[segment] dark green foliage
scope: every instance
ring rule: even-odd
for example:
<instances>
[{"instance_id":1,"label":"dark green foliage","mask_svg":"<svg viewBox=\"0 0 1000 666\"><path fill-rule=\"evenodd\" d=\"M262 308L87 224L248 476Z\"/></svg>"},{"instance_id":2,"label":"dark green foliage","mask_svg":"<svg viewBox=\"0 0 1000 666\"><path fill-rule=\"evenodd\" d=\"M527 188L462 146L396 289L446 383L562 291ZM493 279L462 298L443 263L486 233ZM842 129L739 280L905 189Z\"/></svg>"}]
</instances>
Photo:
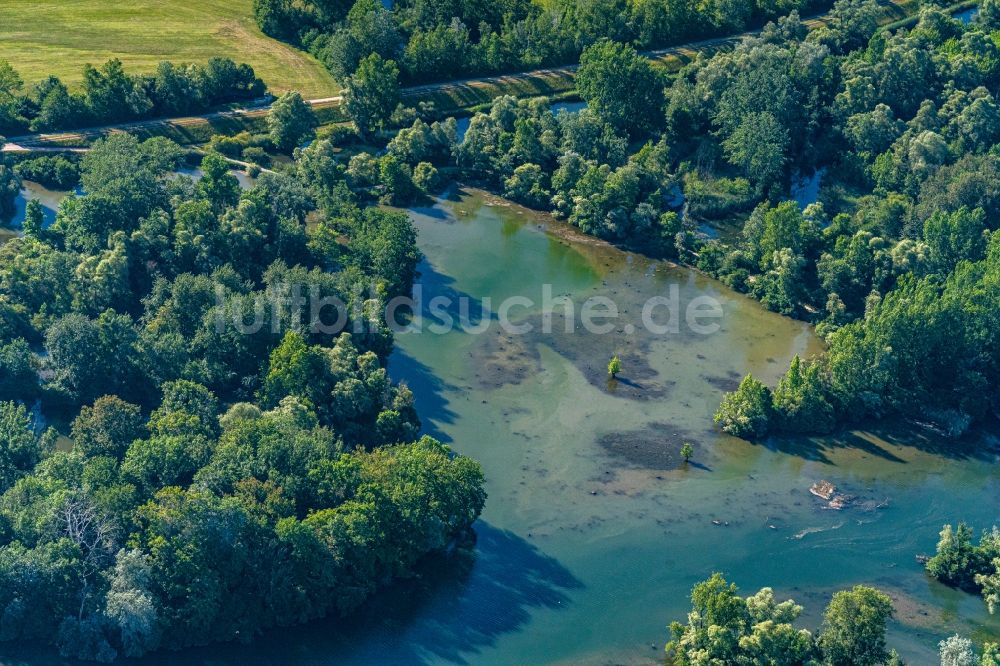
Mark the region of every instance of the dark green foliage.
<instances>
[{"instance_id":1,"label":"dark green foliage","mask_svg":"<svg viewBox=\"0 0 1000 666\"><path fill-rule=\"evenodd\" d=\"M975 593L981 592L984 585L983 577L997 574L996 560L1000 557L1000 534L995 527L990 531L983 534L978 545L973 543L973 530L964 523L960 523L953 531L952 525L945 525L941 532L935 555L927 561L926 568L929 574L947 585Z\"/></svg>"},{"instance_id":2,"label":"dark green foliage","mask_svg":"<svg viewBox=\"0 0 1000 666\"><path fill-rule=\"evenodd\" d=\"M347 81L344 96L344 103L348 114L361 134L366 135L385 125L400 99L398 79L399 71L394 61L384 59L375 52L361 60L357 68Z\"/></svg>"},{"instance_id":3,"label":"dark green foliage","mask_svg":"<svg viewBox=\"0 0 1000 666\"><path fill-rule=\"evenodd\" d=\"M804 365L797 355L793 360L788 372L779 383L773 394L773 406L781 429L793 432L813 432L824 433L832 430L835 423L834 409L825 395L826 388L820 375L820 366L816 364Z\"/></svg>"},{"instance_id":4,"label":"dark green foliage","mask_svg":"<svg viewBox=\"0 0 1000 666\"><path fill-rule=\"evenodd\" d=\"M444 549L467 529L483 507L482 475L477 465L430 439L371 452L340 453L331 432L315 426L315 415L293 400L268 413L246 405L229 411L221 439L196 445L197 439L163 438L148 448L141 439L132 445L121 471L122 479L140 481L143 496L130 495L122 508L134 516L123 533L104 521L111 489L123 489L112 466L100 490L74 490L82 477L72 455L62 454L64 472L40 466L0 500L0 511L19 540L0 549L0 604L4 609L3 639L46 638L58 643L65 653L87 659L113 657L114 651L135 657L164 646L176 648L235 638L244 633L349 611L390 577L407 574L423 554ZM203 460L194 485L187 488L147 486L159 473L179 478L191 475L191 453ZM61 532L60 519L72 513L92 521L82 534ZM48 524L61 536L39 538L32 526ZM39 576L19 575L28 569ZM95 478L84 469L82 479ZM93 577L102 568L107 577Z\"/></svg>"},{"instance_id":5,"label":"dark green foliage","mask_svg":"<svg viewBox=\"0 0 1000 666\"><path fill-rule=\"evenodd\" d=\"M1000 197L997 158L989 152L996 140L998 114L990 89L1000 77L1000 52L978 25L965 26L928 7L912 32L878 33L866 47L845 55L836 78L809 76L812 93L793 80L780 86L780 70L753 69L746 81L775 76L763 104L782 111L774 117L829 119L820 125L833 128L799 147L789 144L785 155L801 162L810 143L827 142L852 152L841 163L854 173L855 186L873 191L830 219L822 206L810 206L802 212L791 202L759 208L746 223L741 241L729 249L718 243L702 245L699 264L728 283L749 292L775 311L813 319L829 342L829 351L799 375L801 395L793 401L788 394L794 368L774 403L780 415L775 427L793 431L829 431L832 422L899 413L932 423L945 435L958 436L997 407L997 351L993 331L997 314L997 236L993 221ZM738 77L709 63L692 78L677 80L667 112L674 128L706 130L697 102L724 77L715 118L723 135L731 125L729 101L743 85ZM715 56L738 69L756 60L765 65L779 53L763 58L764 46L757 45L757 54ZM792 50L799 59L813 40L841 49L841 42L820 31ZM805 116L795 108L804 100L827 100ZM796 105L773 106L785 96Z\"/></svg>"},{"instance_id":6,"label":"dark green foliage","mask_svg":"<svg viewBox=\"0 0 1000 666\"><path fill-rule=\"evenodd\" d=\"M310 105L304 101L299 93L294 91L283 94L272 106L267 117L267 124L271 140L278 149L287 152L299 146L307 140L313 137L317 121Z\"/></svg>"},{"instance_id":7,"label":"dark green foliage","mask_svg":"<svg viewBox=\"0 0 1000 666\"><path fill-rule=\"evenodd\" d=\"M0 404L0 492L6 492L20 478L29 472L41 459L45 445L35 430L34 420L24 406L3 400Z\"/></svg>"},{"instance_id":8,"label":"dark green foliage","mask_svg":"<svg viewBox=\"0 0 1000 666\"><path fill-rule=\"evenodd\" d=\"M203 159L201 163L202 176L197 185L199 195L210 204L214 211L220 212L236 204L240 196L239 183L235 176L231 174L228 161L219 154L209 153ZM195 222L191 227L200 226Z\"/></svg>"},{"instance_id":9,"label":"dark green foliage","mask_svg":"<svg viewBox=\"0 0 1000 666\"><path fill-rule=\"evenodd\" d=\"M0 60L0 131L7 127L17 130L46 131L71 129L89 124L101 125L161 116L173 116L202 112L225 103L253 100L263 95L266 88L249 65L236 63L227 58L214 57L204 64L177 64L163 61L152 76L133 75L126 72L120 60L111 59L99 67L84 66L82 90L74 94L55 76L36 83L26 94L20 85L11 85L17 74L6 62ZM51 176L57 174L52 165L32 167ZM69 176L62 167L61 181L69 183Z\"/></svg>"},{"instance_id":10,"label":"dark green foliage","mask_svg":"<svg viewBox=\"0 0 1000 666\"><path fill-rule=\"evenodd\" d=\"M297 31L304 21L309 19L309 15L289 0L254 0L253 5L254 17L257 24L264 33L273 37L281 39L291 39L297 35Z\"/></svg>"},{"instance_id":11,"label":"dark green foliage","mask_svg":"<svg viewBox=\"0 0 1000 666\"><path fill-rule=\"evenodd\" d=\"M19 96L24 86L24 81L18 72L5 60L0 60L0 133L13 130L15 131L21 128L25 122L22 112Z\"/></svg>"},{"instance_id":12,"label":"dark green foliage","mask_svg":"<svg viewBox=\"0 0 1000 666\"><path fill-rule=\"evenodd\" d=\"M144 389L141 369L136 364L139 359L137 348L139 333L129 316L107 310L94 320L77 313L69 314L55 321L45 332L45 346L49 353L46 364L52 375L47 387L65 395L67 399L88 404L101 395L130 393L141 395Z\"/></svg>"},{"instance_id":13,"label":"dark green foliage","mask_svg":"<svg viewBox=\"0 0 1000 666\"><path fill-rule=\"evenodd\" d=\"M885 644L886 622L892 617L894 612L891 600L887 595L875 589L859 585L848 591L842 591L835 593L825 612L822 630L818 637L817 643L824 657L824 663L830 666L878 666L885 663L890 657Z\"/></svg>"},{"instance_id":14,"label":"dark green foliage","mask_svg":"<svg viewBox=\"0 0 1000 666\"><path fill-rule=\"evenodd\" d=\"M441 184L441 180L437 168L432 164L428 162L420 162L414 167L413 174L413 184L425 194L435 194Z\"/></svg>"},{"instance_id":15,"label":"dark green foliage","mask_svg":"<svg viewBox=\"0 0 1000 666\"><path fill-rule=\"evenodd\" d=\"M981 207L972 212L964 207L953 213L936 212L925 222L923 238L928 247L929 259L934 270L943 273L951 272L959 261L965 260L975 262L984 259L988 236L985 224L985 214Z\"/></svg>"},{"instance_id":16,"label":"dark green foliage","mask_svg":"<svg viewBox=\"0 0 1000 666\"><path fill-rule=\"evenodd\" d=\"M420 192L413 180L413 176L410 167L393 156L388 155L379 160L379 181L384 193L382 199L383 203L399 206L405 205L413 202Z\"/></svg>"},{"instance_id":17,"label":"dark green foliage","mask_svg":"<svg viewBox=\"0 0 1000 666\"><path fill-rule=\"evenodd\" d=\"M416 273L416 268L421 256L416 247L416 234L405 214L385 212L375 209L368 209L350 224L349 231L352 260L359 268L363 268L377 280L376 289L390 298L408 295Z\"/></svg>"},{"instance_id":18,"label":"dark green foliage","mask_svg":"<svg viewBox=\"0 0 1000 666\"><path fill-rule=\"evenodd\" d=\"M78 184L80 175L78 165L73 161L61 156L42 156L18 162L14 168L18 176L26 180L37 182L48 188L58 190L71 190Z\"/></svg>"},{"instance_id":19,"label":"dark green foliage","mask_svg":"<svg viewBox=\"0 0 1000 666\"><path fill-rule=\"evenodd\" d=\"M663 80L646 58L637 54L634 49L608 40L604 40L584 50L576 77L576 85L580 95L597 114L617 130L632 136L641 136L654 127L663 114Z\"/></svg>"},{"instance_id":20,"label":"dark green foliage","mask_svg":"<svg viewBox=\"0 0 1000 666\"><path fill-rule=\"evenodd\" d=\"M323 425L333 427L349 446L369 444L380 442L412 440L420 427L412 402L413 396L405 386L392 386L375 352L359 354L348 334L341 334L332 350L317 346L308 347L301 335L289 332L272 354L261 392L262 404L276 406L287 396L298 398L315 411ZM391 426L392 437L385 441L379 425L388 419L382 429Z\"/></svg>"},{"instance_id":21,"label":"dark green foliage","mask_svg":"<svg viewBox=\"0 0 1000 666\"><path fill-rule=\"evenodd\" d=\"M19 193L22 185L21 180L15 171L7 164L4 156L0 153L0 221L8 220L13 214L15 210L15 200Z\"/></svg>"},{"instance_id":22,"label":"dark green foliage","mask_svg":"<svg viewBox=\"0 0 1000 666\"><path fill-rule=\"evenodd\" d=\"M116 396L107 395L97 399L92 406L84 406L73 422L71 436L75 447L88 457L101 456L108 456L120 459L133 441L140 438L145 431L142 414L138 406L124 401Z\"/></svg>"},{"instance_id":23,"label":"dark green foliage","mask_svg":"<svg viewBox=\"0 0 1000 666\"><path fill-rule=\"evenodd\" d=\"M0 345L0 400L22 400L28 402L32 400L37 396L39 388L38 363L27 342L22 338L17 338L6 344Z\"/></svg>"},{"instance_id":24,"label":"dark green foliage","mask_svg":"<svg viewBox=\"0 0 1000 666\"><path fill-rule=\"evenodd\" d=\"M265 168L271 166L271 158L264 148L257 146L249 146L242 151L242 156L244 160L260 167Z\"/></svg>"},{"instance_id":25,"label":"dark green foliage","mask_svg":"<svg viewBox=\"0 0 1000 666\"><path fill-rule=\"evenodd\" d=\"M265 629L349 611L394 577L410 575L419 559L464 541L485 500L479 466L431 439L418 439L419 423L410 390L390 380L385 364L394 343L382 306L393 297L409 295L419 259L414 230L405 214L358 207L326 140L296 152L299 162L281 173L263 174L244 191L218 151L205 156L200 180L171 175L183 152L162 138L143 142L122 133L98 142L79 163L83 193L64 200L54 224L45 230L32 212L25 237L11 239L0 248L0 400L41 400L41 410L71 417L72 450L54 450L55 431L38 434L33 416L23 405L0 401L0 640L52 642L65 657L102 660L255 635ZM133 113L118 100L138 94L114 67L92 73L109 113ZM410 165L386 155L394 163L409 177ZM163 69L163 85L181 85ZM386 179L394 194L402 194L395 177Z\"/></svg>"},{"instance_id":26,"label":"dark green foliage","mask_svg":"<svg viewBox=\"0 0 1000 666\"><path fill-rule=\"evenodd\" d=\"M449 163L457 142L456 135L456 122L454 118L429 124L418 118L407 128L400 129L387 146L388 153L409 164L416 165L423 161L435 164Z\"/></svg>"},{"instance_id":27,"label":"dark green foliage","mask_svg":"<svg viewBox=\"0 0 1000 666\"><path fill-rule=\"evenodd\" d=\"M669 151L666 142L648 143L626 159L627 138L589 109L572 114L553 115L542 100L517 101L509 97L501 97L494 101L489 113L474 116L463 141L455 150L457 165L474 177L487 178L513 199L530 206L551 210L586 232L662 255L676 256L675 236L688 228L671 210L671 176L668 171Z\"/></svg>"},{"instance_id":28,"label":"dark green foliage","mask_svg":"<svg viewBox=\"0 0 1000 666\"><path fill-rule=\"evenodd\" d=\"M331 72L339 81L346 81L357 68L362 59L376 53L384 59L394 58L401 52L399 27L393 13L376 0L358 0L350 9L345 20L331 32L307 35L303 43Z\"/></svg>"},{"instance_id":29,"label":"dark green foliage","mask_svg":"<svg viewBox=\"0 0 1000 666\"><path fill-rule=\"evenodd\" d=\"M404 79L416 83L482 74L518 71L573 62L583 50L604 38L646 49L722 34L735 34L762 20L811 6L797 0L779 2L768 0L749 4L714 1L705 3L609 2L576 4L562 0L546 5L519 0L485 3L468 0L411 0L386 9L375 0L347 3L324 0L254 0L255 19L264 33L305 46L340 80L345 82L363 58L373 53L387 59L397 57ZM852 40L866 39L870 31L866 20L851 20L858 9L854 6L841 13L846 20L830 33L830 41L853 46Z\"/></svg>"},{"instance_id":30,"label":"dark green foliage","mask_svg":"<svg viewBox=\"0 0 1000 666\"><path fill-rule=\"evenodd\" d=\"M772 425L773 415L772 395L770 389L748 374L734 393L727 394L714 417L715 422L727 433L741 438L760 438L767 434Z\"/></svg>"},{"instance_id":31,"label":"dark green foliage","mask_svg":"<svg viewBox=\"0 0 1000 666\"><path fill-rule=\"evenodd\" d=\"M529 163L516 167L511 176L504 181L504 196L527 206L538 208L545 208L552 194L545 188L545 176L540 166Z\"/></svg>"}]
</instances>

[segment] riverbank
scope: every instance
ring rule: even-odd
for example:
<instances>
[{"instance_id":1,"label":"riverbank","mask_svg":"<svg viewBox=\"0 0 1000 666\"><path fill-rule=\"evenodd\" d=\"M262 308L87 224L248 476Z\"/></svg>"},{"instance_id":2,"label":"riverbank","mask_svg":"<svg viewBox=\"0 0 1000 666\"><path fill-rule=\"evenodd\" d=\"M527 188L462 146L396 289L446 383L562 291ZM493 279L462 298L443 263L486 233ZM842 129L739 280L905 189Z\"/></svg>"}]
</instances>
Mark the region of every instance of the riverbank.
<instances>
[{"instance_id":1,"label":"riverbank","mask_svg":"<svg viewBox=\"0 0 1000 666\"><path fill-rule=\"evenodd\" d=\"M660 659L666 624L687 612L690 585L719 569L749 594L765 585L820 610L834 590L865 582L885 590L896 600L898 612L889 640L910 663L933 663L937 641L955 631L981 638L1000 635L999 619L988 615L980 600L927 579L914 554L932 551L940 524L960 519L988 522L995 511L990 500L998 492L996 439L951 443L925 431L885 427L847 431L830 437L772 439L756 445L722 435L711 425L711 415L734 376L751 371L769 383L777 380L792 354L814 354L819 345L808 326L766 311L756 303L704 277L596 242L576 243L549 217L465 188L429 207L411 210L425 260L420 281L425 301L437 295L499 302L515 294L536 298L542 283L580 303L591 296L606 296L634 317L637 305L677 286L682 303L703 294L719 299L725 312L720 331L710 336L625 334L616 328L611 334L565 333L556 318L552 335L509 336L500 332L399 335L390 373L414 387L427 432L451 442L483 463L490 499L477 529L481 540L468 571L452 579L432 573L405 592L384 596L379 609L402 608L341 633L327 626L295 636L305 647L295 664L360 663L376 658L393 663L653 663ZM854 507L833 512L807 490L824 478L858 499ZM604 367L611 352L622 352L622 384L608 383ZM675 464L673 448L689 440L696 451L689 466ZM287 637L274 637L257 651L277 656ZM538 324L539 311L526 307L516 322ZM803 617L802 626L817 628L821 617Z\"/></svg>"},{"instance_id":2,"label":"riverbank","mask_svg":"<svg viewBox=\"0 0 1000 666\"><path fill-rule=\"evenodd\" d=\"M773 384L795 354L809 356L822 348L808 325L765 311L759 304L702 275L584 238L557 220L472 189L457 187L428 205L409 210L423 255L418 285L429 319L431 298L470 298L473 321L487 297L495 305L517 295L539 301L544 285L575 303L577 314L587 299L602 297L617 303L623 317L610 332L566 331L558 317L545 335L539 307L515 308L513 324L536 324L535 330L514 336L493 325L481 334L462 330L399 334L389 373L413 388L425 431L482 462L490 500L475 527L478 539L474 553L426 561L418 576L378 595L356 615L269 633L248 645L232 644L183 652L185 663L219 666L418 664L660 663L668 622L685 617L691 585L720 570L746 594L771 585L780 598L791 596L814 612L799 623L814 630L833 591L864 582L890 593L898 610L888 640L912 664L934 663L937 641L956 632L981 640L1000 637L1000 618L989 616L980 599L946 588L927 577L914 555L932 552L940 524L962 520L985 525L995 518L997 440L992 435L956 442L919 430L881 426L842 432L830 437L773 438L755 445L720 433L710 421L721 395L747 371ZM674 287L683 305L703 296L717 299L724 313L714 334L625 332L649 299L669 295ZM857 500L839 512L808 492L821 479ZM59 659L3 644L0 659L59 664ZM618 382L607 381L606 362L612 353L620 354L624 366ZM691 442L695 454L687 465L676 459L682 442ZM144 658L142 666L173 664L178 654Z\"/></svg>"}]
</instances>

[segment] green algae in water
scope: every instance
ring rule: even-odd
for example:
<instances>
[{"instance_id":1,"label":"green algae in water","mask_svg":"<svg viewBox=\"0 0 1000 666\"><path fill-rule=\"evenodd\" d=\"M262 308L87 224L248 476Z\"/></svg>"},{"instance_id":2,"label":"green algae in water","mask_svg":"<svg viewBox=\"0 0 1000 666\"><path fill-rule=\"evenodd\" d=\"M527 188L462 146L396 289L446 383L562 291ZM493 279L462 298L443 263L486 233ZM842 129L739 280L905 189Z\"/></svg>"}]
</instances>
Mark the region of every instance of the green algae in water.
<instances>
[{"instance_id":1,"label":"green algae in water","mask_svg":"<svg viewBox=\"0 0 1000 666\"><path fill-rule=\"evenodd\" d=\"M567 334L508 336L493 330L483 335L414 333L399 335L389 370L413 388L426 431L483 463L489 495L474 553L429 561L421 575L381 593L353 617L282 630L246 646L229 645L184 652L186 661L209 664L414 664L660 663L669 621L686 617L690 587L714 571L722 571L747 594L767 585L807 606L801 625L814 630L833 591L861 583L876 585L893 595L898 613L888 640L912 664L936 663L936 641L958 631L979 640L1000 636L1000 618L989 617L981 600L929 581L914 556L932 551L942 523L965 520L982 527L997 520L996 449L981 441L965 448L918 432L851 432L832 437L773 440L757 446L715 431L710 419L723 393L749 370L773 385L794 354L814 355L823 348L808 326L763 310L759 305L694 272L619 251L540 215L471 190L431 207L411 211L424 255L420 281L425 301L436 295L505 298L522 294L537 300L543 282L581 302L591 295L609 295L631 316L645 299L677 285L683 299L707 293L723 303L721 329L713 335ZM807 492L810 484L826 478L857 498L858 506L834 512ZM612 352L623 356L623 382L608 382L605 365ZM696 445L691 465L675 464L682 440ZM539 312L525 307L517 321L538 323ZM150 656L145 663L173 663L170 654Z\"/></svg>"},{"instance_id":2,"label":"green algae in water","mask_svg":"<svg viewBox=\"0 0 1000 666\"><path fill-rule=\"evenodd\" d=\"M988 616L980 600L942 588L926 579L914 555L932 551L941 524L964 519L983 526L997 520L998 481L986 443L970 450L917 433L846 433L837 437L789 439L754 445L722 435L710 421L723 392L748 371L774 384L794 354L815 355L823 348L808 326L763 310L758 304L694 272L631 255L579 235L553 220L471 191L457 200L410 214L418 228L430 293L463 293L477 298L525 295L537 301L542 281L581 302L591 295L607 295L633 318L645 300L677 284L683 302L707 294L724 304L720 331L712 335L588 334L582 330L513 336L500 334L400 335L392 373L413 383L427 429L483 463L490 495L482 522L524 540L573 576L575 585L552 586L567 598L554 607L524 602L527 618L513 630L497 633L460 653L470 663L524 663L657 660L669 621L685 617L691 584L720 569L748 593L768 584L808 605L804 626L818 627L819 615L833 591L859 583L875 584L896 597L900 620L892 626L891 643L914 663L933 661L938 639L956 631L981 636L1000 634L1000 621ZM807 493L809 485L826 477L857 498L857 507L833 512ZM605 368L611 353L622 353L625 380L637 374L636 387L610 385ZM652 446L675 447L692 440L697 452L690 466L677 465ZM435 622L431 614L416 620L412 633ZM538 312L524 312L521 321L538 323Z\"/></svg>"}]
</instances>

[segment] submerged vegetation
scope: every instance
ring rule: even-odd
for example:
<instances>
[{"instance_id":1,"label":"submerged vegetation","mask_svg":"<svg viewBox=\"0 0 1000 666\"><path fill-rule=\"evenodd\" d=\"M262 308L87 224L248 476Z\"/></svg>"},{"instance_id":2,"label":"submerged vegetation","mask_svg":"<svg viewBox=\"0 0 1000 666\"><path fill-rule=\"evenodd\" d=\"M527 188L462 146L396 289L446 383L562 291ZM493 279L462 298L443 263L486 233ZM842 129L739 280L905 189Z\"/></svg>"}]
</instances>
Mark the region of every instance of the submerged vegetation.
<instances>
[{"instance_id":1,"label":"submerged vegetation","mask_svg":"<svg viewBox=\"0 0 1000 666\"><path fill-rule=\"evenodd\" d=\"M843 0L835 5L829 25L809 32L794 12L742 41L731 51L697 59L672 79L630 47L605 40L585 47L577 77L587 109L554 115L543 100L496 99L488 112L476 114L457 146L443 126L417 120L390 142L383 164L391 162L394 178L381 180L405 200L415 191L406 175L423 160L441 169L454 164L465 177L484 181L514 201L551 211L588 233L650 253L690 263L781 313L814 322L830 349L818 359L797 359L774 392L752 380L722 406L717 419L724 430L743 437L762 437L771 432L827 432L846 422L900 415L923 421L953 437L997 411L1000 381L998 338L1000 237L996 234L997 142L1000 138L1000 113L992 92L1000 78L997 10L987 0L978 19L968 26L927 5L912 29L875 32L877 3L872 0ZM826 173L820 200L803 207L788 195L796 174ZM701 232L702 222L725 224L741 212L748 214L740 234L723 241ZM351 168L358 174L376 158L358 156Z\"/></svg>"},{"instance_id":2,"label":"submerged vegetation","mask_svg":"<svg viewBox=\"0 0 1000 666\"><path fill-rule=\"evenodd\" d=\"M310 49L345 84L344 107L355 128L322 128L299 92L285 93L266 114L265 133L213 138L195 179L174 173L195 159L170 141L114 134L81 157L0 158L0 216L11 212L23 178L74 191L48 225L37 200L27 204L21 235L0 245L0 640L52 642L68 657L103 660L256 635L265 629L351 611L392 579L412 575L421 559L465 543L485 501L483 473L476 463L421 433L412 392L386 373L394 338L382 306L411 292L421 255L407 215L371 204L410 205L437 191L448 177L477 181L521 204L550 212L590 235L700 269L776 312L814 323L829 346L819 358L795 358L773 389L750 374L722 400L714 420L728 434L755 440L776 433L826 433L854 420L902 415L957 437L1000 410L1000 106L1000 2L984 0L979 18L967 27L928 3L911 29L876 32L880 9L876 0L838 0L826 25L809 31L796 12L808 3L510 3L490 6L411 0L390 11L370 0L353 4L256 0L255 13L262 30ZM834 595L816 635L794 625L803 609L765 589L748 598L718 575L694 587L687 624L673 623L666 655L671 664L791 664L837 666L901 664L884 639L893 604L885 593L862 585ZM250 66L214 58L205 65L161 65L155 76L129 75L117 59L86 71L80 93L52 77L26 91L19 73L0 61L0 129L48 129L195 112L265 92ZM552 113L549 100L502 97L471 118L465 131L427 105L406 108L399 83L514 70L575 59L582 111ZM995 528L974 545L969 527L946 528L926 571L947 585L983 595L991 613L1000 602L1000 538ZM636 50L680 39L734 32L791 11L728 51L699 57L672 76ZM995 665L998 648L954 637L940 643L942 664ZM817 202L794 202L792 186L805 173L824 178ZM229 170L240 159L257 177L245 191ZM325 303L326 314L308 311L295 289ZM606 366L612 381L623 371L616 354ZM696 449L685 441L679 456L688 463ZM733 228L717 239L702 225Z\"/></svg>"}]
</instances>

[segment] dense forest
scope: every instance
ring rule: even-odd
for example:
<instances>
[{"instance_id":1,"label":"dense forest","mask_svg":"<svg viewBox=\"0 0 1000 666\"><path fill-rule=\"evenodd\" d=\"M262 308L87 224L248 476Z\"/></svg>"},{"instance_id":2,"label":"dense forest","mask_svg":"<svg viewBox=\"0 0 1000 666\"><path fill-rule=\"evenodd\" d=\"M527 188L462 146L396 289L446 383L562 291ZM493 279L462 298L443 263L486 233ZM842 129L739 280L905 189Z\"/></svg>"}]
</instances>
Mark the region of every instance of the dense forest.
<instances>
[{"instance_id":1,"label":"dense forest","mask_svg":"<svg viewBox=\"0 0 1000 666\"><path fill-rule=\"evenodd\" d=\"M818 8L824 4L817 0L756 0L748 3L723 0L660 2L645 0L613 0L583 2L564 0L543 3L520 0L487 3L464 0L402 0L389 9L377 0L359 0L352 5L321 0L253 0L257 23L266 34L298 44L318 58L338 80L345 81L371 53L398 63L403 81L426 82L474 75L527 70L575 61L583 49L603 38L630 43L641 49L660 47L713 36L734 34L790 11Z\"/></svg>"},{"instance_id":2,"label":"dense forest","mask_svg":"<svg viewBox=\"0 0 1000 666\"><path fill-rule=\"evenodd\" d=\"M71 91L58 77L50 76L28 87L16 69L7 62L0 59L0 133L54 131L93 125L109 124L155 117L176 116L202 112L225 103L249 101L261 97L267 89L248 64L237 64L230 59L215 57L203 65L161 62L154 75L134 75L125 71L120 60L113 59L98 67L85 65L80 91Z\"/></svg>"},{"instance_id":3,"label":"dense forest","mask_svg":"<svg viewBox=\"0 0 1000 666\"><path fill-rule=\"evenodd\" d=\"M804 155L838 181L827 198L803 210L776 197L754 209L736 242L708 242L697 248L697 265L738 289L748 291L773 310L813 320L829 343L829 352L814 364L795 363L772 396L750 377L719 413L720 423L735 434L760 436L769 430L826 431L839 421L900 414L931 422L943 432L955 436L1000 407L997 325L1000 297L1000 235L996 234L998 176L995 147L1000 135L1000 114L993 95L1000 78L996 4L985 2L978 21L968 26L928 8L913 30L877 34L867 46L841 59L832 88L800 91L800 100L828 96L821 120L797 127L784 127L773 147L774 167L765 173L784 175L777 165L797 165ZM751 187L774 188L775 178L746 170ZM805 152L796 150L792 139L816 127Z\"/></svg>"},{"instance_id":4,"label":"dense forest","mask_svg":"<svg viewBox=\"0 0 1000 666\"><path fill-rule=\"evenodd\" d=\"M394 577L408 574L424 555L463 543L485 500L479 465L429 438L420 438L410 389L390 382L384 365L394 343L379 303L410 290L419 256L407 216L359 206L328 161L329 143L314 143L286 173L263 173L250 190L241 190L225 159L214 152L202 160L200 180L173 174L185 154L171 141L118 134L97 143L78 164L82 192L64 200L52 225L44 225L38 203L30 202L22 234L0 248L0 640L53 642L67 656L101 660L222 640L249 639L263 629L349 611ZM61 446L54 428L45 428L34 402L46 416L65 418L73 446Z\"/></svg>"},{"instance_id":5,"label":"dense forest","mask_svg":"<svg viewBox=\"0 0 1000 666\"><path fill-rule=\"evenodd\" d=\"M843 422L896 415L915 416L949 435L959 435L1000 407L1000 326L1000 236L996 232L1000 178L995 147L1000 137L1000 111L993 95L1000 81L1000 6L986 0L975 23L964 25L930 4L912 28L877 32L875 0L839 0L828 25L809 31L794 12L742 41L734 50L699 58L671 78L629 46L604 39L584 49L576 79L586 110L555 115L544 100L496 99L489 111L474 115L460 144L447 123L418 119L392 139L384 156L355 155L347 175L370 180L380 164L403 162L415 173L449 166L523 204L550 211L590 233L620 244L692 264L776 311L813 322L830 347L820 359L796 360L775 391L750 377L722 405L717 419L724 430L741 437L760 437L772 431L827 432ZM395 64L372 55L362 76L350 79L348 93L367 102L354 113L358 127L387 127L400 119ZM803 208L788 195L797 176L816 172L825 178L819 201ZM705 232L705 224L731 225L736 221L743 229L718 239ZM402 175L395 181L404 193L416 189Z\"/></svg>"}]
</instances>

